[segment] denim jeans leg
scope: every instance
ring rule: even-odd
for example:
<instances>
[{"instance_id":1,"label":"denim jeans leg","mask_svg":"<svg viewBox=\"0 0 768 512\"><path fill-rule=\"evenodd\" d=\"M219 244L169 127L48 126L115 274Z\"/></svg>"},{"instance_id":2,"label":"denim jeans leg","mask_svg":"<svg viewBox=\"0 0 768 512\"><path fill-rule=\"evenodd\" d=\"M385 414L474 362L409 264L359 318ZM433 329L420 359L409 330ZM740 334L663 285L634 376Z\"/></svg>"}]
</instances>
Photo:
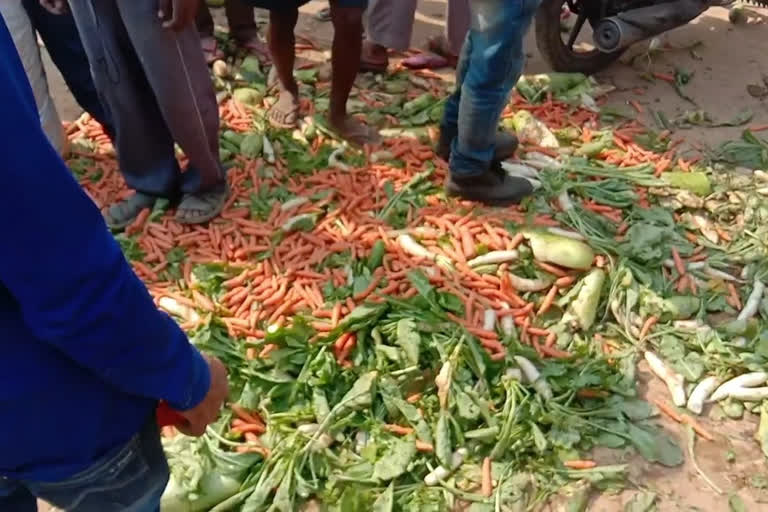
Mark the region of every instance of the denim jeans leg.
<instances>
[{"instance_id":1,"label":"denim jeans leg","mask_svg":"<svg viewBox=\"0 0 768 512\"><path fill-rule=\"evenodd\" d=\"M30 492L30 491L18 483L14 481L0 477L0 511L19 512L37 512L37 507L36 498Z\"/></svg>"},{"instance_id":2,"label":"denim jeans leg","mask_svg":"<svg viewBox=\"0 0 768 512\"><path fill-rule=\"evenodd\" d=\"M35 29L43 41L50 56L79 105L103 126L106 133L112 137L114 133L111 117L102 102L95 85L88 60L72 14L68 13L60 15L52 14L41 5L39 0L23 0L23 5Z\"/></svg>"},{"instance_id":3,"label":"denim jeans leg","mask_svg":"<svg viewBox=\"0 0 768 512\"><path fill-rule=\"evenodd\" d=\"M146 424L144 428L125 445L108 454L84 471L66 480L52 483L30 482L23 483L31 493L61 509L70 512L155 512L159 510L160 500L169 477L169 470L160 439L159 431L154 416Z\"/></svg>"},{"instance_id":4,"label":"denim jeans leg","mask_svg":"<svg viewBox=\"0 0 768 512\"><path fill-rule=\"evenodd\" d=\"M471 41L468 34L461 49L457 66L456 77L456 84L454 90L446 101L444 108L444 114L441 123L441 135L448 140L452 140L458 135L458 118L462 87L469 65L469 61L471 50Z\"/></svg>"},{"instance_id":5,"label":"denim jeans leg","mask_svg":"<svg viewBox=\"0 0 768 512\"><path fill-rule=\"evenodd\" d=\"M494 142L499 118L511 91L520 76L524 63L523 40L540 0L472 0L471 5L471 27L465 47L469 45L467 69L461 87L458 115L458 135L453 144L450 166L451 172L457 175L468 176L481 174L489 169L494 151Z\"/></svg>"}]
</instances>

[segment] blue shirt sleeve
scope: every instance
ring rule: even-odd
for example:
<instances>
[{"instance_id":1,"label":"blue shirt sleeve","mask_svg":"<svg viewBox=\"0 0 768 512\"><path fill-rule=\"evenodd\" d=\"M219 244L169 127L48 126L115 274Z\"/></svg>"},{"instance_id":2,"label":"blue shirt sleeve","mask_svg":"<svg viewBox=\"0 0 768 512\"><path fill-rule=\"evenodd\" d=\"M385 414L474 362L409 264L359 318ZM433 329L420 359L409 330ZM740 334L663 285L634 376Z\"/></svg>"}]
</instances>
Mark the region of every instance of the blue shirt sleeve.
<instances>
[{"instance_id":1,"label":"blue shirt sleeve","mask_svg":"<svg viewBox=\"0 0 768 512\"><path fill-rule=\"evenodd\" d=\"M35 337L62 352L78 364L91 370L105 381L126 393L166 401L176 409L185 410L198 405L208 391L210 380L207 364L173 320L156 308L146 288L133 272L106 226L98 209L82 190L43 133L29 84L5 24L0 16L0 103L2 110L0 129L0 219L3 242L0 246L0 283L7 288L19 305L24 321Z\"/></svg>"}]
</instances>

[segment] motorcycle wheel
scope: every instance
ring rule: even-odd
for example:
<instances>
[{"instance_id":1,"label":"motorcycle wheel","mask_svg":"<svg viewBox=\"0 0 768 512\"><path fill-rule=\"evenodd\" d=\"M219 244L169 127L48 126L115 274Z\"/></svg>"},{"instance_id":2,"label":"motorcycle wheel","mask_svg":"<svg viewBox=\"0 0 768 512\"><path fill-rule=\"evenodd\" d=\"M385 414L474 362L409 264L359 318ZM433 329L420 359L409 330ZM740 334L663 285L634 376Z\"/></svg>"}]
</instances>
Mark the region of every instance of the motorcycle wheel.
<instances>
[{"instance_id":1,"label":"motorcycle wheel","mask_svg":"<svg viewBox=\"0 0 768 512\"><path fill-rule=\"evenodd\" d=\"M588 50L580 51L575 48L573 43L569 44L562 39L565 35L575 41L586 21L591 24L598 20L588 20L585 15L583 19L579 18L568 34L563 34L561 20L564 6L567 10L569 5L587 2L591 0L543 0L537 11L535 18L535 31L537 47L544 58L554 71L561 72L580 72L588 75L603 70L615 61L623 54L624 50L611 53L604 53L595 48Z\"/></svg>"}]
</instances>

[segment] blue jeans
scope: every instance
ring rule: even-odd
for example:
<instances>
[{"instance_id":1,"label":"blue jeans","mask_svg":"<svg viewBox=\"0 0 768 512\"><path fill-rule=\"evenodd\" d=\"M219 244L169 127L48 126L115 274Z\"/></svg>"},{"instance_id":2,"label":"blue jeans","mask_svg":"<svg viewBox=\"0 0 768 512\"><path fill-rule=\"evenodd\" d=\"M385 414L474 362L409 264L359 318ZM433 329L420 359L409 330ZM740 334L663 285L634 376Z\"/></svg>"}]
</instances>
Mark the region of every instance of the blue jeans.
<instances>
[{"instance_id":1,"label":"blue jeans","mask_svg":"<svg viewBox=\"0 0 768 512\"><path fill-rule=\"evenodd\" d=\"M450 164L451 173L457 176L469 176L482 174L489 169L494 151L494 141L499 119L510 93L520 76L524 63L523 40L540 0L472 0L470 4L471 18L470 30L463 46L457 69L457 82L455 90L446 103L441 129L443 136L453 139Z\"/></svg>"},{"instance_id":2,"label":"blue jeans","mask_svg":"<svg viewBox=\"0 0 768 512\"><path fill-rule=\"evenodd\" d=\"M89 62L81 41L74 19L71 13L60 15L52 14L40 5L40 0L22 0L23 5L34 28L43 41L52 60L60 72L72 94L80 106L102 125L108 135L113 136L114 130L110 114L103 105L92 78Z\"/></svg>"},{"instance_id":3,"label":"blue jeans","mask_svg":"<svg viewBox=\"0 0 768 512\"><path fill-rule=\"evenodd\" d=\"M66 512L159 512L160 499L169 477L168 465L163 451L154 414L143 430L126 444L98 460L89 468L63 481L49 483L26 481L16 481L0 477L0 512L34 512L38 509L35 501L39 498Z\"/></svg>"}]
</instances>

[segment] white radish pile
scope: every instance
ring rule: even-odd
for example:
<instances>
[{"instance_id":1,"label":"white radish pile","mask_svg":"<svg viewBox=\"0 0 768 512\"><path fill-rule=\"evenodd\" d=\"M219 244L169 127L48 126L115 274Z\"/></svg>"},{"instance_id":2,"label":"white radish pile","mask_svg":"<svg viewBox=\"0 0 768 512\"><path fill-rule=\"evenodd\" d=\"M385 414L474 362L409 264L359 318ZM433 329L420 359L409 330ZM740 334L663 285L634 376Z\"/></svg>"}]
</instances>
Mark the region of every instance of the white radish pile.
<instances>
[{"instance_id":1,"label":"white radish pile","mask_svg":"<svg viewBox=\"0 0 768 512\"><path fill-rule=\"evenodd\" d=\"M741 375L722 384L710 397L708 402L715 402L723 400L730 397L741 400L753 401L757 401L768 397L765 393L768 388L755 388L765 383L768 379L768 373L764 372L754 372Z\"/></svg>"}]
</instances>

